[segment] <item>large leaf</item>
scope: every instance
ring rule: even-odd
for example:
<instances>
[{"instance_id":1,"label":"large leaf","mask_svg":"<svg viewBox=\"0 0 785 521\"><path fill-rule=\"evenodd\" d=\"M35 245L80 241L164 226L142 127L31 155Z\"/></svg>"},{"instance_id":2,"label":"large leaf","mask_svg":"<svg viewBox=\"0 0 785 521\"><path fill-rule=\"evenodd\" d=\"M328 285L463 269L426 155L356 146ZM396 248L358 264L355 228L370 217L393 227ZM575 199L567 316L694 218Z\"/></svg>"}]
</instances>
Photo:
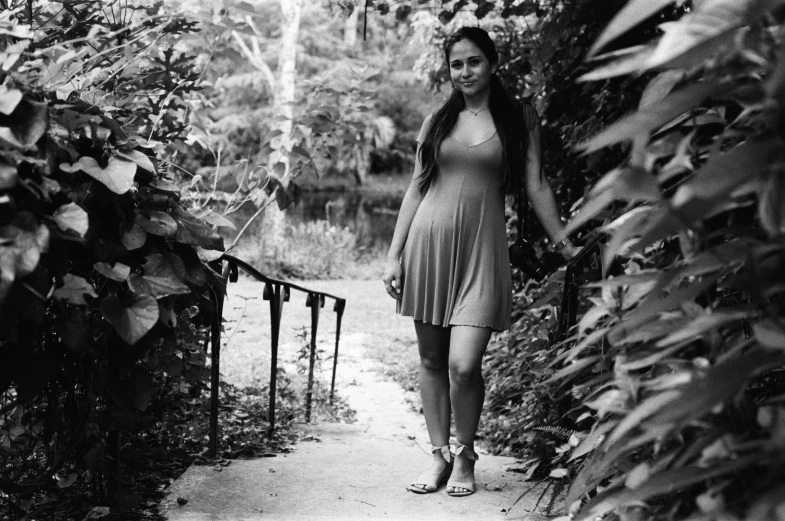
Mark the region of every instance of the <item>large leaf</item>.
<instances>
[{"instance_id":1,"label":"large leaf","mask_svg":"<svg viewBox=\"0 0 785 521\"><path fill-rule=\"evenodd\" d=\"M23 97L22 91L13 88L9 89L6 85L0 85L0 114L11 115L21 101Z\"/></svg>"},{"instance_id":2,"label":"large leaf","mask_svg":"<svg viewBox=\"0 0 785 521\"><path fill-rule=\"evenodd\" d=\"M652 424L661 425L680 425L684 422L692 420L697 421L717 406L741 392L748 381L766 370L785 363L785 355L781 352L774 352L758 350L747 353L742 356L726 361L711 368L707 374L695 377L676 392L677 396L669 407L661 408L645 416L650 417L646 425ZM632 418L627 420L634 412L624 419L608 439L609 445L617 441L630 429L637 425L645 430L646 426L639 425L646 417ZM667 391L654 396L669 394L675 391ZM624 423L626 430L621 429Z\"/></svg>"},{"instance_id":3,"label":"large leaf","mask_svg":"<svg viewBox=\"0 0 785 521\"><path fill-rule=\"evenodd\" d=\"M25 149L31 148L44 136L47 126L48 114L46 105L22 99L9 116L0 114L0 143L6 143L14 147Z\"/></svg>"},{"instance_id":4,"label":"large leaf","mask_svg":"<svg viewBox=\"0 0 785 521\"><path fill-rule=\"evenodd\" d=\"M720 310L713 313L699 316L690 322L683 325L660 340L655 344L659 348L665 347L691 339L701 337L707 332L722 326L728 326L730 322L738 321L749 316L749 311L732 311Z\"/></svg>"},{"instance_id":5,"label":"large leaf","mask_svg":"<svg viewBox=\"0 0 785 521\"><path fill-rule=\"evenodd\" d=\"M140 213L136 215L135 225L138 225L145 232L165 237L174 237L177 232L178 226L177 222L172 216L165 212L154 210L147 215ZM128 237L130 245L137 245L140 239L138 232L134 232L138 236L133 238ZM141 246L140 243L136 248Z\"/></svg>"},{"instance_id":6,"label":"large leaf","mask_svg":"<svg viewBox=\"0 0 785 521\"><path fill-rule=\"evenodd\" d=\"M137 249L141 247L146 243L147 233L138 222L135 222L130 229L124 231L121 237L121 242L126 249L131 250Z\"/></svg>"},{"instance_id":7,"label":"large leaf","mask_svg":"<svg viewBox=\"0 0 785 521\"><path fill-rule=\"evenodd\" d=\"M28 212L21 212L15 216L14 223L4 226L0 226L0 303L2 303L15 279L31 274L37 267L42 254L48 250L50 234L48 227L42 224L38 225L35 218Z\"/></svg>"},{"instance_id":8,"label":"large leaf","mask_svg":"<svg viewBox=\"0 0 785 521\"><path fill-rule=\"evenodd\" d=\"M714 83L697 83L676 91L665 98L662 102L647 106L630 115L624 117L590 140L581 144L577 148L587 154L613 144L630 140L640 136L648 136L654 131L678 116L700 104L707 99L724 91L727 87Z\"/></svg>"},{"instance_id":9,"label":"large leaf","mask_svg":"<svg viewBox=\"0 0 785 521\"><path fill-rule=\"evenodd\" d=\"M85 294L89 295L94 298L98 297L93 287L88 281L81 277L68 273L64 277L64 285L54 291L54 298L66 301L71 304L87 306L87 303L84 298Z\"/></svg>"},{"instance_id":10,"label":"large leaf","mask_svg":"<svg viewBox=\"0 0 785 521\"><path fill-rule=\"evenodd\" d=\"M768 182L762 185L762 189L758 195L760 220L766 232L772 237L776 237L785 235L785 176L780 171L770 173Z\"/></svg>"},{"instance_id":11,"label":"large leaf","mask_svg":"<svg viewBox=\"0 0 785 521\"><path fill-rule=\"evenodd\" d=\"M128 307L123 306L118 298L111 296L103 299L100 306L104 319L111 323L118 335L129 344L134 345L157 323L159 308L156 300L150 296L141 297Z\"/></svg>"},{"instance_id":12,"label":"large leaf","mask_svg":"<svg viewBox=\"0 0 785 521\"><path fill-rule=\"evenodd\" d=\"M163 254L153 254L146 257L146 261L142 268L142 275L134 273L128 279L129 286L134 292L140 295L150 295L158 299L169 295L184 294L190 293L190 288L179 279L169 260Z\"/></svg>"},{"instance_id":13,"label":"large leaf","mask_svg":"<svg viewBox=\"0 0 785 521\"><path fill-rule=\"evenodd\" d=\"M131 270L129 266L118 262L113 265L102 262L96 262L93 267L99 273L112 280L119 282L124 282L130 274Z\"/></svg>"},{"instance_id":14,"label":"large leaf","mask_svg":"<svg viewBox=\"0 0 785 521\"><path fill-rule=\"evenodd\" d=\"M608 338L612 343L616 343L642 325L657 317L661 313L671 310L693 300L699 295L716 283L721 274L717 274L699 282L692 283L666 294L655 290L630 313L625 316L622 321L609 332Z\"/></svg>"},{"instance_id":15,"label":"large leaf","mask_svg":"<svg viewBox=\"0 0 785 521\"><path fill-rule=\"evenodd\" d=\"M118 156L133 162L139 167L151 173L155 173L156 170L152 162L148 156L142 152L131 149L123 149L116 152Z\"/></svg>"},{"instance_id":16,"label":"large leaf","mask_svg":"<svg viewBox=\"0 0 785 521\"><path fill-rule=\"evenodd\" d=\"M647 65L649 68L658 67L687 53L701 44L733 29L752 22L770 10L785 3L783 0L705 0L697 6L694 12L687 14L677 21L662 25L665 32Z\"/></svg>"},{"instance_id":17,"label":"large leaf","mask_svg":"<svg viewBox=\"0 0 785 521\"><path fill-rule=\"evenodd\" d=\"M171 215L177 223L177 227L175 236L175 240L184 244L200 247L206 249L224 251L223 238L219 235L209 226L178 205L171 206Z\"/></svg>"},{"instance_id":18,"label":"large leaf","mask_svg":"<svg viewBox=\"0 0 785 521\"><path fill-rule=\"evenodd\" d=\"M18 179L18 173L16 167L15 167L4 162L0 161L0 190L8 190L16 186Z\"/></svg>"},{"instance_id":19,"label":"large leaf","mask_svg":"<svg viewBox=\"0 0 785 521\"><path fill-rule=\"evenodd\" d=\"M111 191L118 194L123 194L129 191L133 186L137 166L133 161L116 156L110 156L106 167L102 168L96 159L89 156L82 156L76 163L70 164L61 164L60 169L65 172L72 173L81 171L97 180L106 186Z\"/></svg>"},{"instance_id":20,"label":"large leaf","mask_svg":"<svg viewBox=\"0 0 785 521\"><path fill-rule=\"evenodd\" d=\"M573 519L579 521L601 517L619 507L623 505L636 504L657 496L687 489L691 486L719 476L730 474L761 463L759 453L725 462L717 466L706 469L694 466L670 469L656 474L634 489L624 488L610 489L599 494L586 504Z\"/></svg>"},{"instance_id":21,"label":"large leaf","mask_svg":"<svg viewBox=\"0 0 785 521\"><path fill-rule=\"evenodd\" d=\"M89 227L89 220L87 212L77 204L72 202L58 208L53 215L53 219L60 229L66 232L72 232L80 237L84 237Z\"/></svg>"},{"instance_id":22,"label":"large leaf","mask_svg":"<svg viewBox=\"0 0 785 521\"><path fill-rule=\"evenodd\" d=\"M631 0L610 22L590 49L587 56L592 56L605 45L636 26L674 2L674 0Z\"/></svg>"}]
</instances>

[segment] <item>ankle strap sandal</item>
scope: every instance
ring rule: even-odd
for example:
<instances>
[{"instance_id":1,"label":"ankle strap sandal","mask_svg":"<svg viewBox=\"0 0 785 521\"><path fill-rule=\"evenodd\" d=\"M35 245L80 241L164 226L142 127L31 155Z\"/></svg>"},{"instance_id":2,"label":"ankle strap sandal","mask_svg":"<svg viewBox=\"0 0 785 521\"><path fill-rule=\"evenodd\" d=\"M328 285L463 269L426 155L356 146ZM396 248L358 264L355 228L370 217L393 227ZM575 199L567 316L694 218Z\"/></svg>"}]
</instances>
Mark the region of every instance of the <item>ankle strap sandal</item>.
<instances>
[{"instance_id":1,"label":"ankle strap sandal","mask_svg":"<svg viewBox=\"0 0 785 521\"><path fill-rule=\"evenodd\" d=\"M454 497L461 497L473 494L476 490L476 483L472 470L471 481L460 481L451 477L447 483L447 494ZM459 443L454 446L453 452L456 458L461 454L469 460L475 463L479 458L478 454L467 446ZM455 489L462 489L460 491Z\"/></svg>"},{"instance_id":2,"label":"ankle strap sandal","mask_svg":"<svg viewBox=\"0 0 785 521\"><path fill-rule=\"evenodd\" d=\"M442 446L432 446L431 449L432 454L439 452L444 459L448 464L452 463L452 453L450 445L446 445Z\"/></svg>"}]
</instances>

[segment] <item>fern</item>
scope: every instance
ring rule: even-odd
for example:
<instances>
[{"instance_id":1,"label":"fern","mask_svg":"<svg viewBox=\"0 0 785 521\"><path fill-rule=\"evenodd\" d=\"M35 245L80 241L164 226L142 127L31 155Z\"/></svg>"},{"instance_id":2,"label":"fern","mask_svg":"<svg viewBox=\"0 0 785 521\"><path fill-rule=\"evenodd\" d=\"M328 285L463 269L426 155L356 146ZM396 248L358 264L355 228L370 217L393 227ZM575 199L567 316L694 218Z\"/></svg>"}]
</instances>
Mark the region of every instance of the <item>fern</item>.
<instances>
[{"instance_id":1,"label":"fern","mask_svg":"<svg viewBox=\"0 0 785 521\"><path fill-rule=\"evenodd\" d=\"M568 440L576 431L557 426L543 425L532 426L532 430L546 433L551 435L559 439Z\"/></svg>"},{"instance_id":2,"label":"fern","mask_svg":"<svg viewBox=\"0 0 785 521\"><path fill-rule=\"evenodd\" d=\"M568 482L566 479L560 479L555 481L554 485L549 502L545 510L545 514L549 516L551 515L555 504L560 495L565 492Z\"/></svg>"}]
</instances>

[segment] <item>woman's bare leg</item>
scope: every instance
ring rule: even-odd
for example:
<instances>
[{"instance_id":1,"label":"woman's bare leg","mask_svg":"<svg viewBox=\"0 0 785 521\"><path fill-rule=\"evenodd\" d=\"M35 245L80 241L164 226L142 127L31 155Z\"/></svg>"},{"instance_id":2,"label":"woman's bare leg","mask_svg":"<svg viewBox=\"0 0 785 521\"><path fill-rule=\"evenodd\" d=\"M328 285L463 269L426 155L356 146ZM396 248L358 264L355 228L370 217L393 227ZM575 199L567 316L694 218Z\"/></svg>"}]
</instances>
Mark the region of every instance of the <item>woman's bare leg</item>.
<instances>
[{"instance_id":1,"label":"woman's bare leg","mask_svg":"<svg viewBox=\"0 0 785 521\"><path fill-rule=\"evenodd\" d=\"M414 320L415 328L418 341L419 351L421 361L419 377L423 410L430 439L432 446L443 446L449 444L450 417L450 386L448 368L448 356L450 345L450 329ZM442 473L447 463L440 454L436 452L432 466L428 473L433 474L437 477ZM424 484L418 484L420 488L424 488Z\"/></svg>"},{"instance_id":2,"label":"woman's bare leg","mask_svg":"<svg viewBox=\"0 0 785 521\"><path fill-rule=\"evenodd\" d=\"M456 432L456 440L474 451L474 440L479 422L485 395L484 381L481 370L482 357L486 349L492 333L490 328L466 326L453 326L451 330L448 362L450 383L450 393ZM462 482L472 482L474 463L462 454L455 458L455 463L451 479ZM453 491L458 493L467 490L456 486Z\"/></svg>"}]
</instances>

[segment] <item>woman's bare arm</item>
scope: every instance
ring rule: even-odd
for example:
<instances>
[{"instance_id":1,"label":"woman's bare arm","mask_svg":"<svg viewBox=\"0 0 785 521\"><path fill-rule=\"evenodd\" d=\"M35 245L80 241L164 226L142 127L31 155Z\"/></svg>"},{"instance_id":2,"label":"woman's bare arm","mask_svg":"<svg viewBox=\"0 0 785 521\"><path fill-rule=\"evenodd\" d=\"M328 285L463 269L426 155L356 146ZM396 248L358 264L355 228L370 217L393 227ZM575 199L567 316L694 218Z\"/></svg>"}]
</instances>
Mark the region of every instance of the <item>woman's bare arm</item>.
<instances>
[{"instance_id":1,"label":"woman's bare arm","mask_svg":"<svg viewBox=\"0 0 785 521\"><path fill-rule=\"evenodd\" d=\"M526 157L526 169L525 188L534 211L553 244L556 244L566 238L565 227L561 220L559 210L551 187L541 172L541 132L539 122L529 131L528 147ZM574 253L574 247L568 242L563 252L570 256Z\"/></svg>"},{"instance_id":2,"label":"woman's bare arm","mask_svg":"<svg viewBox=\"0 0 785 521\"><path fill-rule=\"evenodd\" d=\"M387 257L387 261L383 278L388 294L397 299L401 298L402 278L402 271L399 260L407 239L412 222L424 195L419 190L419 183L422 172L422 166L420 160L420 151L421 143L418 143L415 159L415 166L412 179L402 201L398 215L389 251ZM420 135L420 142L428 126L430 115L423 124Z\"/></svg>"}]
</instances>

